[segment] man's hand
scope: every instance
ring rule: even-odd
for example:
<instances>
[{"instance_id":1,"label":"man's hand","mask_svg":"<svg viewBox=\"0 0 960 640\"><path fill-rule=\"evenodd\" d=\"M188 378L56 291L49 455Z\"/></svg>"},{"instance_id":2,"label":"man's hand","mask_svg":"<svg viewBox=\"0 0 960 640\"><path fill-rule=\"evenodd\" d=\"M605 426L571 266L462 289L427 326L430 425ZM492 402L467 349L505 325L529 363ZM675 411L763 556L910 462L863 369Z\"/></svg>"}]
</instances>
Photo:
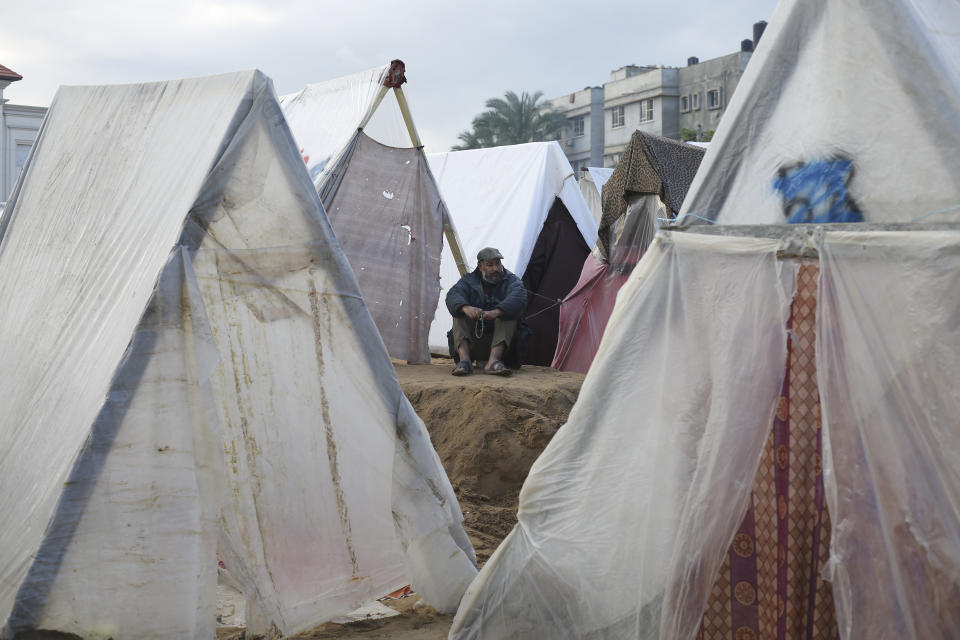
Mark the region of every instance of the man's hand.
<instances>
[{"instance_id":1,"label":"man's hand","mask_svg":"<svg viewBox=\"0 0 960 640\"><path fill-rule=\"evenodd\" d=\"M461 309L465 316L471 319L478 319L484 317L484 311L479 308L467 305L464 305Z\"/></svg>"},{"instance_id":2,"label":"man's hand","mask_svg":"<svg viewBox=\"0 0 960 640\"><path fill-rule=\"evenodd\" d=\"M502 316L503 314L503 309L498 308L491 310L482 312L483 319L488 320L493 320Z\"/></svg>"}]
</instances>

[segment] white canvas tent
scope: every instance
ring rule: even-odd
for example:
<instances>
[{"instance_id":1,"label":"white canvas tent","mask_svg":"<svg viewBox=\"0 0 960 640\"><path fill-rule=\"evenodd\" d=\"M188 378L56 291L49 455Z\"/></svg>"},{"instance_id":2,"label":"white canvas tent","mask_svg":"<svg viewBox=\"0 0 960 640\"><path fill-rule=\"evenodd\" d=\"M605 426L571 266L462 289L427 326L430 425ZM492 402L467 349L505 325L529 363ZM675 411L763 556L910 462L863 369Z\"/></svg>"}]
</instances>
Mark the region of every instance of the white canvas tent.
<instances>
[{"instance_id":1,"label":"white canvas tent","mask_svg":"<svg viewBox=\"0 0 960 640\"><path fill-rule=\"evenodd\" d=\"M0 425L0 618L5 638L37 629L95 638L209 638L214 636L218 554L261 621L259 630L292 634L352 609L409 582L441 609L452 610L475 571L457 502L423 425L405 398L286 124L269 79L254 71L196 79L126 86L61 88L0 224L0 392L5 402Z\"/></svg>"},{"instance_id":2,"label":"white canvas tent","mask_svg":"<svg viewBox=\"0 0 960 640\"><path fill-rule=\"evenodd\" d=\"M957 431L960 401L951 384L960 373L960 327L953 302L960 294L960 231L828 231L798 228L780 238L715 236L661 231L621 292L601 345L568 420L534 464L521 491L517 525L493 555L465 594L450 634L455 640L517 638L775 638L818 637L944 640L960 635L960 507L960 436ZM815 539L816 553L802 552Z\"/></svg>"},{"instance_id":3,"label":"white canvas tent","mask_svg":"<svg viewBox=\"0 0 960 640\"><path fill-rule=\"evenodd\" d=\"M453 246L457 238L422 149L401 85L406 81L403 62L395 59L389 66L310 86L297 93L284 96L280 100L338 239L354 271L367 306L392 357L414 363L429 362L428 333L440 290L437 284L444 230ZM386 96L390 89L396 100Z\"/></svg>"},{"instance_id":4,"label":"white canvas tent","mask_svg":"<svg viewBox=\"0 0 960 640\"><path fill-rule=\"evenodd\" d=\"M960 122L960 10L956 3L929 0L833 1L781 0L728 106L679 215L684 224L698 223L690 214L728 224L803 222L865 222L960 221Z\"/></svg>"},{"instance_id":5,"label":"white canvas tent","mask_svg":"<svg viewBox=\"0 0 960 640\"><path fill-rule=\"evenodd\" d=\"M569 225L578 235L574 242L584 244L587 253L597 239L597 226L575 180L570 164L556 142L536 142L525 144L452 152L429 154L428 159L459 234L464 256L472 269L476 264L476 254L482 247L495 246L503 254L505 267L523 279L555 201L559 201L568 213ZM460 277L453 255L445 248L441 262L440 277L442 289L436 315L430 330L431 351L447 354L447 332L452 328L452 319L444 303L444 296ZM572 271L572 278L564 291L555 293L558 298L564 296L576 282L585 253L578 257L556 256L556 263L549 269ZM555 348L556 335L554 327L553 342ZM545 364L550 364L551 352Z\"/></svg>"}]
</instances>

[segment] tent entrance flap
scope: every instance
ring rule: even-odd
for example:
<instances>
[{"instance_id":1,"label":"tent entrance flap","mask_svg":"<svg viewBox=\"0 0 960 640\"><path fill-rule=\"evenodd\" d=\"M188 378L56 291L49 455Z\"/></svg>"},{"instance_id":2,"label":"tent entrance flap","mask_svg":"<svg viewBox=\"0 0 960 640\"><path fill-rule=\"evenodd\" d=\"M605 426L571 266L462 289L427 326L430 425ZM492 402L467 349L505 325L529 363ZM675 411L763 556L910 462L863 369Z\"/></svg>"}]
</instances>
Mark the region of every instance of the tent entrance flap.
<instances>
[{"instance_id":1,"label":"tent entrance flap","mask_svg":"<svg viewBox=\"0 0 960 640\"><path fill-rule=\"evenodd\" d=\"M550 366L557 346L560 311L560 302L576 284L584 261L589 254L590 250L566 207L559 198L555 198L537 240L522 279L528 293L527 307L524 316L533 333L524 360L524 364Z\"/></svg>"}]
</instances>

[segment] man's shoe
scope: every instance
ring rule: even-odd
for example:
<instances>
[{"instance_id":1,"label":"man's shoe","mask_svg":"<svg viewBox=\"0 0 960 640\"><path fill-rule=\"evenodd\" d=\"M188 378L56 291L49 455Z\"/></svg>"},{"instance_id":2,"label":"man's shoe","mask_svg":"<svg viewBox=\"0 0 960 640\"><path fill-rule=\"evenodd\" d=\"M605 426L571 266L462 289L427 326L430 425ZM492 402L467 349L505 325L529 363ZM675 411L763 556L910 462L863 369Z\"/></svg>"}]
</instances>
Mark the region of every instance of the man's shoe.
<instances>
[{"instance_id":1,"label":"man's shoe","mask_svg":"<svg viewBox=\"0 0 960 640\"><path fill-rule=\"evenodd\" d=\"M465 376L473 374L473 369L472 364L468 361L464 360L460 360L452 371L452 375L457 376Z\"/></svg>"}]
</instances>

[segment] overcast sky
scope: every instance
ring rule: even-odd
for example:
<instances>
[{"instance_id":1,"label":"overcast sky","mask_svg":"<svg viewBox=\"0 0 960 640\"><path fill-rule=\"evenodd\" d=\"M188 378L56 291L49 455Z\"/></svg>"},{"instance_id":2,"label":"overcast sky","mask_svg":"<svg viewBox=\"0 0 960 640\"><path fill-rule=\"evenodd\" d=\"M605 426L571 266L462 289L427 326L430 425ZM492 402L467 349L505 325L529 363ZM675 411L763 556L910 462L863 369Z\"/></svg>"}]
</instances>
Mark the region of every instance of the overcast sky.
<instances>
[{"instance_id":1,"label":"overcast sky","mask_svg":"<svg viewBox=\"0 0 960 640\"><path fill-rule=\"evenodd\" d=\"M105 84L153 81L258 68L272 77L278 94L295 92L305 85L376 67L398 57L406 61L408 84L403 87L427 151L446 151L482 108L485 100L508 91L543 91L548 98L607 82L611 70L626 64L685 65L689 55L703 60L739 51L740 41L752 37L752 23L771 18L777 0L571 1L489 1L470 5L456 0L346 0L335 3L321 0L225 1L193 0L103 0L96 2L61 0L10 1L0 9L0 63L25 77L4 90L4 97L16 104L48 106L60 84Z\"/></svg>"}]
</instances>

